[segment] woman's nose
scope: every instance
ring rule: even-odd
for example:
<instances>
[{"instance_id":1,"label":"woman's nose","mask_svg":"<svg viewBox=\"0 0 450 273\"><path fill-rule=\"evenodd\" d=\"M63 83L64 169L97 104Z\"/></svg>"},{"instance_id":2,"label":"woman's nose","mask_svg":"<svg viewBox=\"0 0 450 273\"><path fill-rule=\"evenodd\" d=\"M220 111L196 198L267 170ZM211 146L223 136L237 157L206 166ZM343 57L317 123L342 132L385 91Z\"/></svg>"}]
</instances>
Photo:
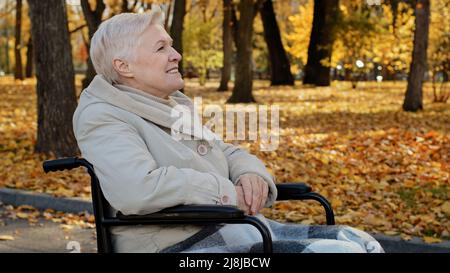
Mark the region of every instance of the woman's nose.
<instances>
[{"instance_id":1,"label":"woman's nose","mask_svg":"<svg viewBox=\"0 0 450 273\"><path fill-rule=\"evenodd\" d=\"M172 46L172 51L169 57L169 61L173 62L176 61L178 62L181 61L182 57L180 53L178 53Z\"/></svg>"}]
</instances>

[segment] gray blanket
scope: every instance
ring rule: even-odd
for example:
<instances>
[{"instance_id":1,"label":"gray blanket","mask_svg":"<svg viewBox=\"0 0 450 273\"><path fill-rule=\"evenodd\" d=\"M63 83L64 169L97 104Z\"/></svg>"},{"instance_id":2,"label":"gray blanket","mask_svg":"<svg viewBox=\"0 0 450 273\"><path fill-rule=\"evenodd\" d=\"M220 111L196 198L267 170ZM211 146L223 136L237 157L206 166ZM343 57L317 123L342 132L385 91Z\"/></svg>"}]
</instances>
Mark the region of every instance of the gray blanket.
<instances>
[{"instance_id":1,"label":"gray blanket","mask_svg":"<svg viewBox=\"0 0 450 273\"><path fill-rule=\"evenodd\" d=\"M273 251L276 253L383 253L384 251L380 244L370 235L367 233L348 226L338 225L333 226L289 224L280 223L263 217L259 215L271 232L273 243ZM172 253L176 252L191 253L247 253L262 252L262 239L257 229L250 225L238 224L225 224L206 227L196 234L184 241L164 249L160 252ZM236 225L238 225L242 230L236 229Z\"/></svg>"}]
</instances>

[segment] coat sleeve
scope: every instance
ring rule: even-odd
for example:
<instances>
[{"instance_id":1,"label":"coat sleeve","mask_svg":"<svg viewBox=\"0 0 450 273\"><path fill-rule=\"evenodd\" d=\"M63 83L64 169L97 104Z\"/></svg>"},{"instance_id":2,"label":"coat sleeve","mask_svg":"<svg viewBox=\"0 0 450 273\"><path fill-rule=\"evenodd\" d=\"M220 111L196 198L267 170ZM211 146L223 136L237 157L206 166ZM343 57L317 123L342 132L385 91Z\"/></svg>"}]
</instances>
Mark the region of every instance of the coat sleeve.
<instances>
[{"instance_id":1,"label":"coat sleeve","mask_svg":"<svg viewBox=\"0 0 450 273\"><path fill-rule=\"evenodd\" d=\"M235 185L239 180L240 176L247 173L253 173L258 175L264 179L267 183L269 187L269 192L265 207L270 207L275 201L277 197L277 189L275 183L275 179L267 170L265 166L262 161L255 156L249 153L243 149L238 147L231 144L225 143L221 140L218 140L218 143L221 148L227 159L230 174L230 178Z\"/></svg>"},{"instance_id":2,"label":"coat sleeve","mask_svg":"<svg viewBox=\"0 0 450 273\"><path fill-rule=\"evenodd\" d=\"M159 167L149 151L144 141L134 127L121 119L121 115L113 111L101 111L101 107L95 107L89 106L82 112L74 123L74 132L83 157L93 164L105 197L113 208L125 214L146 214L156 212L162 209L183 204L215 204L236 205L236 193L233 183L229 180L212 172L201 172L188 168L177 168L173 166ZM221 198L225 195L229 198Z\"/></svg>"}]
</instances>

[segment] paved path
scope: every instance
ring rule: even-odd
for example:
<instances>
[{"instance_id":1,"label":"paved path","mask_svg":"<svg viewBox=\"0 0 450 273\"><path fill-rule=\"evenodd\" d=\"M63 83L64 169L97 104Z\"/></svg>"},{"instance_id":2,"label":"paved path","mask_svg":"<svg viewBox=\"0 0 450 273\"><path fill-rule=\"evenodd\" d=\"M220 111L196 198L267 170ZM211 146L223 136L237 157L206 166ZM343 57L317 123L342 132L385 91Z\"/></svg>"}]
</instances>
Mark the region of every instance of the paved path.
<instances>
[{"instance_id":1,"label":"paved path","mask_svg":"<svg viewBox=\"0 0 450 273\"><path fill-rule=\"evenodd\" d=\"M2 217L0 221L3 223L0 227L0 235L6 235L13 236L15 240L0 240L0 252L27 253L42 253L46 252L55 253L62 253L80 250L82 252L96 252L95 229L83 229L78 227L68 230L61 228L59 223L55 223L51 221L42 219L34 226L30 226L27 220L19 219L13 220L8 218ZM0 205L0 215L4 209Z\"/></svg>"}]
</instances>

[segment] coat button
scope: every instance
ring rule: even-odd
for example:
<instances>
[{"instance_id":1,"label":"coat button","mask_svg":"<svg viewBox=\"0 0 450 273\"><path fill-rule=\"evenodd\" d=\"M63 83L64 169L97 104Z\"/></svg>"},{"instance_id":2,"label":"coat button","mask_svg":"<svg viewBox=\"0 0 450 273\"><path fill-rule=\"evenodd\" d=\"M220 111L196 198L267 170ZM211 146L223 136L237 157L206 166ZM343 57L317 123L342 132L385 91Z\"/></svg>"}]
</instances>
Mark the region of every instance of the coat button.
<instances>
[{"instance_id":1,"label":"coat button","mask_svg":"<svg viewBox=\"0 0 450 273\"><path fill-rule=\"evenodd\" d=\"M197 148L197 152L201 155L203 156L207 154L208 153L208 149L206 145L204 144L199 144Z\"/></svg>"},{"instance_id":2,"label":"coat button","mask_svg":"<svg viewBox=\"0 0 450 273\"><path fill-rule=\"evenodd\" d=\"M222 202L223 204L227 204L229 200L229 197L226 195L225 194L222 198Z\"/></svg>"}]
</instances>

